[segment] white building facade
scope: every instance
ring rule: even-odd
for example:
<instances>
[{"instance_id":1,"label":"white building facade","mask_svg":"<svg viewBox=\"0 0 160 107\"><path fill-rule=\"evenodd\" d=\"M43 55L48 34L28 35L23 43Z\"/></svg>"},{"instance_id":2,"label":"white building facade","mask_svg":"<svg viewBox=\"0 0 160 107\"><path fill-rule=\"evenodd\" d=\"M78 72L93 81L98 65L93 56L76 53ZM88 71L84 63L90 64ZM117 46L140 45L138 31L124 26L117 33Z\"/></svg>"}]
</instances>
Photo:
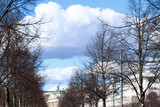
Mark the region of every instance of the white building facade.
<instances>
[{"instance_id":1,"label":"white building facade","mask_svg":"<svg viewBox=\"0 0 160 107\"><path fill-rule=\"evenodd\" d=\"M107 97L106 102L106 107L121 107L121 92L120 83L117 83L110 87L111 90L114 90L113 93L112 93ZM133 87L129 84L124 83L123 86L123 104L124 106L134 102L138 102L137 96L135 91ZM146 96L151 92L156 92L159 97L160 95L160 80L158 77L155 82L152 85L146 92ZM145 72L147 73L143 73L143 83L144 89L146 89L148 84L153 76L153 73L149 73ZM103 107L103 101L100 99L98 103L98 107ZM85 104L85 107L96 107L93 105ZM131 76L133 82L136 87L136 81L135 83L134 77ZM138 88L138 84L136 88L139 92ZM138 80L138 73L137 75L136 74Z\"/></svg>"},{"instance_id":2,"label":"white building facade","mask_svg":"<svg viewBox=\"0 0 160 107\"><path fill-rule=\"evenodd\" d=\"M125 84L124 82L123 89L123 105L126 105L131 103L136 102L138 101L136 93L133 87L134 86L129 85L131 84ZM111 107L115 106L116 107L120 107L121 103L121 92L120 83L116 83L118 84L114 85L114 88L112 86L112 89L117 89L116 91L109 96L107 97L106 102L107 107ZM155 82L152 85L146 92L146 96L151 92L156 92L159 97L160 93L160 80L158 77ZM147 87L149 82L150 82L154 75L153 73L145 72L147 73L143 73L143 81L144 91ZM133 76L131 76L131 79L132 81L136 87L139 92L138 85L135 80ZM138 76L138 74L136 75L137 79L139 79ZM97 106L100 107L104 107L101 105ZM118 86L118 88L115 87Z\"/></svg>"},{"instance_id":3,"label":"white building facade","mask_svg":"<svg viewBox=\"0 0 160 107\"><path fill-rule=\"evenodd\" d=\"M121 92L120 83L118 83L120 82L116 83L112 86L109 88L112 90L114 90L113 93L112 93L107 97L106 102L107 107L120 107L121 103ZM44 92L44 94L48 107L58 107L59 103L59 97L63 95L63 91L59 90L59 86L57 86L57 90L55 91L48 91ZM124 83L123 86L123 105L126 105L131 103L136 102L138 101L135 90L132 88L134 87L129 84ZM159 97L160 95L160 80L158 77L155 82L152 85L146 92L146 96L151 92L156 92ZM143 85L145 90L148 84L151 80L153 78L154 74L149 72L145 72L144 74L143 72ZM133 75L129 76L136 87L138 91L138 85L135 81ZM103 101L100 99L98 103L98 107L103 107ZM86 103L84 107L94 107L94 105L87 104ZM138 73L137 75L136 74L138 80Z\"/></svg>"},{"instance_id":4,"label":"white building facade","mask_svg":"<svg viewBox=\"0 0 160 107\"><path fill-rule=\"evenodd\" d=\"M46 91L44 92L45 100L47 104L48 107L59 107L59 100L62 95L63 95L64 91L65 90L61 90L60 91L59 86L57 86L57 90L55 91Z\"/></svg>"}]
</instances>

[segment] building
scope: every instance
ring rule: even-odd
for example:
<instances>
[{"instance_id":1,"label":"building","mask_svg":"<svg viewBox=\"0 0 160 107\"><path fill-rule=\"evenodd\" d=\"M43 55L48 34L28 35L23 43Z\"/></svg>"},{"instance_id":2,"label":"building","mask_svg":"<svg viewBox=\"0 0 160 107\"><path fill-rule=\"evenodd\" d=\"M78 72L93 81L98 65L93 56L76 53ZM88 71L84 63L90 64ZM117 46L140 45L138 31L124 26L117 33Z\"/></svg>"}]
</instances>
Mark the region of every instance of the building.
<instances>
[{"instance_id":1,"label":"building","mask_svg":"<svg viewBox=\"0 0 160 107\"><path fill-rule=\"evenodd\" d=\"M107 97L106 102L107 107L120 107L121 103L121 97L120 99L121 94L120 83L118 82L116 83L112 86L109 87L111 88L109 89L114 90L112 94L111 94ZM62 96L64 92L64 90L60 90L59 87L60 86L57 86L57 90L55 91L48 91L44 92L44 94L48 107L58 107L59 101L60 96ZM132 86L130 84L126 83L124 83L123 88L123 105L125 105L135 102L139 101L137 99L136 93ZM146 94L146 95L150 93L151 92L156 92L158 96L159 94L160 96L160 79L158 78L147 91ZM143 88L146 88L148 84L152 79L154 75L154 74L150 72L146 72L144 73L143 74L143 84L145 87ZM98 107L103 107L103 101L100 99L98 102ZM86 104L85 103L85 107L94 107L94 105ZM133 75L130 76L130 77L133 82L135 81ZM137 78L138 80L138 74L136 74ZM137 87L138 89L138 84ZM135 83L136 85L136 82Z\"/></svg>"},{"instance_id":2,"label":"building","mask_svg":"<svg viewBox=\"0 0 160 107\"><path fill-rule=\"evenodd\" d=\"M106 102L107 107L120 107L121 103L121 93L120 84L119 82L110 87L110 90L114 90L113 93L112 93L107 97ZM131 103L136 102L138 101L135 90L134 91L133 86L129 85L131 84L124 83L123 88L123 105L126 105ZM159 97L160 95L160 79L158 78L146 92L146 96L147 95L151 92L156 92ZM150 72L147 72L143 73L143 79L144 77L143 84L145 86L144 89L146 88L148 84L151 80L152 79L154 74ZM100 99L98 102L98 107L103 107L103 101ZM85 103L85 107L95 107L94 105L86 104ZM134 83L134 80L135 82L133 75L131 75L130 77ZM138 80L138 74L136 74L137 78ZM137 87L138 89L138 84ZM136 82L135 83L136 85Z\"/></svg>"},{"instance_id":3,"label":"building","mask_svg":"<svg viewBox=\"0 0 160 107\"><path fill-rule=\"evenodd\" d=\"M58 85L56 91L46 91L44 92L45 100L47 104L48 107L58 107L59 103L59 99L61 95L62 96L64 92L64 90L60 90L59 86Z\"/></svg>"},{"instance_id":4,"label":"building","mask_svg":"<svg viewBox=\"0 0 160 107\"><path fill-rule=\"evenodd\" d=\"M126 105L131 103L136 102L138 101L135 90L132 88L134 87L128 84L124 84L123 87L123 105ZM113 104L116 107L120 107L121 102L120 93L121 95L120 83L118 83L114 86L117 86L117 88L115 87L113 88L112 86L112 89L116 89L118 90L114 91L114 93L107 97L106 101L106 105L109 105L106 107L113 107ZM156 92L158 96L159 94L160 96L160 79L158 78L146 92L146 96L147 95L151 92ZM146 72L144 73L143 74L143 83L144 89L146 89L148 84L152 79L154 74L150 72ZM131 79L133 82L134 84L135 82L135 86L137 86L136 88L138 88L138 85L135 81L133 76L132 74ZM135 75L137 76L137 79L139 79L137 75L139 74ZM97 107L102 107L101 105Z\"/></svg>"}]
</instances>

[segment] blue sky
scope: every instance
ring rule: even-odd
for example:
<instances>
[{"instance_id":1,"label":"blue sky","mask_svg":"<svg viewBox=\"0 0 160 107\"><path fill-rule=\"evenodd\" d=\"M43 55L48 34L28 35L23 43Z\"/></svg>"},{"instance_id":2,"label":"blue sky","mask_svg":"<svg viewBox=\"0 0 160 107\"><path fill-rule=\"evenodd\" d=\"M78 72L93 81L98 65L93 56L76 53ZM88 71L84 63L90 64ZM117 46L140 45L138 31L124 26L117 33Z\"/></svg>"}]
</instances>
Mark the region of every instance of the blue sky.
<instances>
[{"instance_id":1,"label":"blue sky","mask_svg":"<svg viewBox=\"0 0 160 107\"><path fill-rule=\"evenodd\" d=\"M127 4L128 0L43 0L43 2L48 3L50 1L56 2L57 3L63 6L63 8L66 8L70 6L71 5L75 5L79 4L85 6L89 6L93 8L103 8L101 9L109 8L114 10L118 12L121 12L122 13L126 11Z\"/></svg>"},{"instance_id":2,"label":"blue sky","mask_svg":"<svg viewBox=\"0 0 160 107\"><path fill-rule=\"evenodd\" d=\"M48 0L44 0L38 4L35 8L35 15L31 16L27 16L26 19L33 20L37 20L44 16L44 20L48 20L52 19L50 22L45 24L41 26L39 26L41 32L41 37L48 37L50 38L46 41L42 41L41 44L43 47L44 53L43 51L42 57L44 60L44 66L48 66L43 70L38 72L40 73L40 74L45 76L46 78L46 84L43 89L47 91L50 90L55 90L58 83L61 83L61 88L65 88L69 80L73 73L73 71L79 67L82 67L81 61L85 59L84 53L85 53L86 44L90 41L91 37L95 35L99 26L100 26L100 21L97 19L99 18L103 20L112 25L119 26L123 24L121 18L124 17L124 12L126 11L127 5L127 0L51 0L53 1Z\"/></svg>"}]
</instances>

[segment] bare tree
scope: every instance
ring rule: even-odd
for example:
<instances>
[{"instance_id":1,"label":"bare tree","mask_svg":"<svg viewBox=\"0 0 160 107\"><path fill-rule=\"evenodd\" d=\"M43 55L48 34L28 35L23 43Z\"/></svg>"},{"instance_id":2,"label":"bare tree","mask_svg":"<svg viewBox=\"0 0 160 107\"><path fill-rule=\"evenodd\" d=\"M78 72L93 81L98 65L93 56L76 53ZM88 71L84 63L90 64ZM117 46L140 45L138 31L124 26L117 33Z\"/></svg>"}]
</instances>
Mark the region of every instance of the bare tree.
<instances>
[{"instance_id":1,"label":"bare tree","mask_svg":"<svg viewBox=\"0 0 160 107\"><path fill-rule=\"evenodd\" d=\"M20 50L22 49L20 47L19 49L13 50L12 49L13 54L11 55L10 56L10 64L9 68L11 72L10 71L8 78L7 76L8 82L8 84L5 84L8 90L7 89L6 96L6 106L10 106L13 105L13 107L17 107L28 106L26 105L31 106L45 107L46 105L44 98L43 93L41 89L44 83L44 81L43 77L39 76L37 73L38 70L41 65L41 61L39 59L39 51L35 51L34 53L29 53L32 52L27 49ZM13 98L13 101L10 99Z\"/></svg>"},{"instance_id":2,"label":"bare tree","mask_svg":"<svg viewBox=\"0 0 160 107\"><path fill-rule=\"evenodd\" d=\"M159 24L159 16L157 16L157 10L153 10L152 6L146 1L142 0L129 0L129 13L126 17L125 23L126 21L125 26L119 27L111 27L115 28L116 33L114 33L112 41L119 44L119 48L123 50L122 61L125 66L127 66L123 74L118 76L123 76L133 87L135 91L141 107L145 107L145 103L144 102L146 97L146 92L152 85L159 76L160 74L159 72L160 68L160 45ZM146 72L144 71L150 71L153 75L153 76L146 86L143 84L144 80L144 76L142 75Z\"/></svg>"},{"instance_id":3,"label":"bare tree","mask_svg":"<svg viewBox=\"0 0 160 107\"><path fill-rule=\"evenodd\" d=\"M30 44L30 43L34 41L38 38L40 38L40 33L37 28L37 25L42 24L42 19L41 19L38 21L25 21L27 20L22 21L25 16L25 13L23 12L27 12L28 8L27 7L35 4L36 0L2 0L1 2L0 0L1 9L0 7L1 12L0 20L0 50L1 52L0 57L3 57L4 54L7 54L7 48L8 50L13 46L23 45L22 48L24 48ZM7 75L5 76L4 77L4 72L1 72L0 77L0 84L4 81Z\"/></svg>"},{"instance_id":4,"label":"bare tree","mask_svg":"<svg viewBox=\"0 0 160 107\"><path fill-rule=\"evenodd\" d=\"M85 81L86 86L85 88L97 97L96 100L98 97L98 101L100 99L102 99L103 103L103 107L106 107L106 100L107 96L111 94L112 92L111 88L110 90L110 85L112 84L111 80L112 76L109 74L115 72L115 65L111 62L112 58L112 54L114 50L115 52L114 48L110 48L112 44L111 44L110 40L112 37L112 29L111 31L110 27L105 27L107 26L103 25L99 28L99 30L95 36L96 37L93 37L91 42L88 44L87 49L87 55L89 59L87 63L89 64L84 64L85 68L85 74L87 75L87 79L82 81L82 82Z\"/></svg>"},{"instance_id":5,"label":"bare tree","mask_svg":"<svg viewBox=\"0 0 160 107\"><path fill-rule=\"evenodd\" d=\"M29 49L29 45L38 38L39 40L40 36L38 29L37 30L37 25L41 24L42 19L41 19L37 21L31 21L23 20L25 16L36 2L38 0L1 0L0 3L0 54L0 86L5 88L6 102L5 100L6 105L4 106L8 107L11 106L10 101L10 97L13 96L13 105L16 106L16 102L17 102L16 98L19 97L20 101L21 99L19 106L22 106L21 101L25 106L24 101L24 93L27 97L27 95L31 95L27 98L30 99L29 97L33 97L33 92L35 95L39 94L43 100L43 97L41 89L41 77L37 75L36 74L37 70L40 66L40 63L38 63L39 57L38 53L33 55ZM33 103L38 103L38 97L37 95L37 99L32 99ZM29 86L33 90L26 91L26 90ZM20 92L22 97L19 96ZM32 82L34 83L36 84L32 84ZM36 86L35 90L34 86ZM26 102L29 103L29 101ZM34 91L37 90L36 92ZM38 105L41 106L43 105Z\"/></svg>"},{"instance_id":6,"label":"bare tree","mask_svg":"<svg viewBox=\"0 0 160 107\"><path fill-rule=\"evenodd\" d=\"M160 10L160 1L158 0L146 0L155 8L153 9L157 9Z\"/></svg>"},{"instance_id":7,"label":"bare tree","mask_svg":"<svg viewBox=\"0 0 160 107\"><path fill-rule=\"evenodd\" d=\"M30 10L33 5L35 5L35 3L39 0L1 0L0 3L0 11L1 9L0 14L0 22L4 19L6 15L10 14L11 12L15 11L19 12L17 14L19 13L19 15L25 16L25 13L30 13L28 12L32 10Z\"/></svg>"},{"instance_id":8,"label":"bare tree","mask_svg":"<svg viewBox=\"0 0 160 107\"><path fill-rule=\"evenodd\" d=\"M65 105L67 107L80 107L78 106L84 107L85 101L86 91L84 91L83 86L84 88L83 82L81 82L79 78L76 77L79 75L75 75L71 78L70 83L68 89L66 91L60 99L59 107L63 107Z\"/></svg>"}]
</instances>

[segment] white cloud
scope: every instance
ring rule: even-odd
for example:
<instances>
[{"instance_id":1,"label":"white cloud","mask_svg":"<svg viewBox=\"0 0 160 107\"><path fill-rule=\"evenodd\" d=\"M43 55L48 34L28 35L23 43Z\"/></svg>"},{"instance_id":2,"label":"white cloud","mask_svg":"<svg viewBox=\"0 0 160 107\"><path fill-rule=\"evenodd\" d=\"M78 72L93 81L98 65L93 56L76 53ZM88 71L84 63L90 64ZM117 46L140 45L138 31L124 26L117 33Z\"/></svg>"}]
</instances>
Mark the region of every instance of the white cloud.
<instances>
[{"instance_id":1,"label":"white cloud","mask_svg":"<svg viewBox=\"0 0 160 107\"><path fill-rule=\"evenodd\" d=\"M112 25L116 25L117 26L121 25L121 21L122 22L120 17L122 17L125 15L116 12L110 9L91 8L91 7L79 5L72 5L65 9L63 9L59 4L52 2L50 2L46 4L45 3L39 4L35 9L35 15L34 19L39 19L44 16L46 20L47 19L52 19L50 22L45 24L41 26L41 30L45 32L42 33L42 37L47 37L49 34L50 38L51 39L47 42L42 44L46 47L47 53L43 53L48 57L48 56L53 58L57 57L60 58L64 58L71 57L80 55L82 50L83 50L90 39L91 36L94 36L97 30L97 26L98 26L100 22L97 17L106 21ZM59 55L59 53L68 53L73 50L74 52L75 53L71 55L73 56L68 56L64 54L63 55ZM53 54L47 56L48 52Z\"/></svg>"},{"instance_id":2,"label":"white cloud","mask_svg":"<svg viewBox=\"0 0 160 107\"><path fill-rule=\"evenodd\" d=\"M45 82L45 87L44 85L43 90L50 91L54 91L56 90L59 83L61 84L60 89L63 90L61 89L66 89L67 87L67 85L72 75L75 70L76 68L77 70L77 66L70 66L72 67L60 68L56 68L43 71L39 71L38 74L44 76L46 81Z\"/></svg>"},{"instance_id":3,"label":"white cloud","mask_svg":"<svg viewBox=\"0 0 160 107\"><path fill-rule=\"evenodd\" d=\"M42 25L40 30L43 31L41 35L43 37L47 37L49 34L49 41L42 43L44 47L44 54L45 58L63 58L61 59L69 58L82 55L87 43L90 41L91 36L94 36L97 31L97 27L99 27L100 23L99 18L106 21L107 22L112 25L118 26L122 25L121 21L122 23L121 17L124 17L124 15L116 12L110 9L92 8L88 6L76 5L72 5L65 9L58 4L54 2L51 2L47 3L43 3L38 5L35 9L35 17L29 16L28 15L25 19L33 20L37 20L43 17L48 21L48 20L52 19L50 22ZM66 83L67 80L69 80L74 70L78 67L74 66L70 66L72 67L50 69L45 71L41 71L38 73L45 75L47 80L46 84L44 89L48 90L55 90L58 83Z\"/></svg>"},{"instance_id":4,"label":"white cloud","mask_svg":"<svg viewBox=\"0 0 160 107\"><path fill-rule=\"evenodd\" d=\"M77 69L77 67L75 66L70 66L72 67L60 68L50 69L45 71L41 71L37 72L41 75L42 75L46 77L46 84L58 84L58 82L61 83L63 83L69 80L71 77L75 69Z\"/></svg>"}]
</instances>

